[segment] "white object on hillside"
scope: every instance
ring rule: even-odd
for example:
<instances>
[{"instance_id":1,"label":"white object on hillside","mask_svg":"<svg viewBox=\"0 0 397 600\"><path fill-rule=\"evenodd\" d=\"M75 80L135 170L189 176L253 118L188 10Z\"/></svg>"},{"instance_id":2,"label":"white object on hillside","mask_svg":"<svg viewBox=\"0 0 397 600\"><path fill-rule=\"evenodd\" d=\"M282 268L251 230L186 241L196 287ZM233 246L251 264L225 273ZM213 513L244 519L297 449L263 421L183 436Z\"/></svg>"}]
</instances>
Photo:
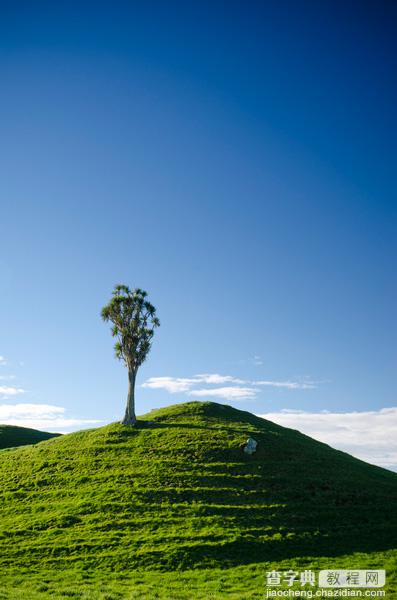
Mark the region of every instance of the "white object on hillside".
<instances>
[{"instance_id":1,"label":"white object on hillside","mask_svg":"<svg viewBox=\"0 0 397 600\"><path fill-rule=\"evenodd\" d=\"M254 453L256 450L256 449L258 442L254 439L250 437L249 437L244 448L244 452L250 455Z\"/></svg>"}]
</instances>

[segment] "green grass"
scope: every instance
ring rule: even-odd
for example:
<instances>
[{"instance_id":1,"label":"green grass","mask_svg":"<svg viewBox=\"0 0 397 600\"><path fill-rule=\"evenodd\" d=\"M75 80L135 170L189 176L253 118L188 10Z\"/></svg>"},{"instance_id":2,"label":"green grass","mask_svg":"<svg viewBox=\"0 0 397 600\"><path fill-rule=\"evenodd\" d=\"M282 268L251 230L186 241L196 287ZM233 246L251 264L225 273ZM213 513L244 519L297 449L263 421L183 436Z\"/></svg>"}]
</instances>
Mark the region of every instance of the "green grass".
<instances>
[{"instance_id":1,"label":"green grass","mask_svg":"<svg viewBox=\"0 0 397 600\"><path fill-rule=\"evenodd\" d=\"M134 428L118 424L70 434L35 445L0 453L1 506L0 555L0 599L76 597L115 600L121 598L263 598L267 569L387 568L392 572L397 536L396 504L397 494L397 474L365 463L295 431L217 403L192 402L154 411ZM249 457L239 447L251 434L259 442L257 453ZM389 591L397 590L395 580L388 578Z\"/></svg>"},{"instance_id":2,"label":"green grass","mask_svg":"<svg viewBox=\"0 0 397 600\"><path fill-rule=\"evenodd\" d=\"M394 600L397 596L396 566L395 553L389 552L366 554L359 553L336 558L320 557L295 558L271 563L260 563L225 569L202 569L167 572L147 570L142 571L86 572L77 570L61 571L29 571L10 574L3 578L0 587L0 600L63 600L68 597L84 600L150 600L154 599L165 600L244 600L263 599L266 586L266 572L274 569L283 571L311 569L317 572L322 569L342 568L346 569L363 568L386 568L388 573L386 596L387 600ZM305 589L296 584L292 589L297 590ZM315 585L314 591L320 589Z\"/></svg>"},{"instance_id":3,"label":"green grass","mask_svg":"<svg viewBox=\"0 0 397 600\"><path fill-rule=\"evenodd\" d=\"M0 449L15 447L34 444L61 435L56 433L50 433L28 428L9 425L0 425Z\"/></svg>"}]
</instances>

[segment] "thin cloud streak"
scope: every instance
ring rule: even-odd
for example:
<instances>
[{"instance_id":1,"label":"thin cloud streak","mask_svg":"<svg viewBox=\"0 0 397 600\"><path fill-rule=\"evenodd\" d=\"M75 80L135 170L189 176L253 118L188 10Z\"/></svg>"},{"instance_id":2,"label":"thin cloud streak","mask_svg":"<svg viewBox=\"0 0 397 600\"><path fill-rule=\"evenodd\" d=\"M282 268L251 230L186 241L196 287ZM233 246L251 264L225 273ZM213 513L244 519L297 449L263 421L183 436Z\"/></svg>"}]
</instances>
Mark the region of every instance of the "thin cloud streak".
<instances>
[{"instance_id":1,"label":"thin cloud streak","mask_svg":"<svg viewBox=\"0 0 397 600\"><path fill-rule=\"evenodd\" d=\"M229 375L211 374L205 373L207 374L201 374L194 376L195 381L199 383L212 384L232 383L239 384L245 384L249 382Z\"/></svg>"},{"instance_id":2,"label":"thin cloud streak","mask_svg":"<svg viewBox=\"0 0 397 600\"><path fill-rule=\"evenodd\" d=\"M141 387L152 389L162 389L172 394L179 393L185 393L190 396L195 396L202 397L206 395L213 397L220 397L228 399L242 399L254 398L261 391L255 386L266 387L281 388L293 390L302 389L314 389L317 383L307 379L300 381L246 380L229 375L223 375L216 373L205 373L203 374L198 374L190 378L178 378L169 376L157 377L151 377L142 384ZM203 384L210 385L221 385L226 383L236 385L225 388L208 388L195 390L194 388ZM227 389L233 390L227 395ZM241 394L236 390L241 389ZM235 386L246 386L240 388Z\"/></svg>"},{"instance_id":3,"label":"thin cloud streak","mask_svg":"<svg viewBox=\"0 0 397 600\"><path fill-rule=\"evenodd\" d=\"M262 386L266 386L278 388L295 389L314 389L317 387L315 383L310 381L299 382L295 382L285 381L287 382L274 381L258 380L260 381L251 382L257 385Z\"/></svg>"}]
</instances>

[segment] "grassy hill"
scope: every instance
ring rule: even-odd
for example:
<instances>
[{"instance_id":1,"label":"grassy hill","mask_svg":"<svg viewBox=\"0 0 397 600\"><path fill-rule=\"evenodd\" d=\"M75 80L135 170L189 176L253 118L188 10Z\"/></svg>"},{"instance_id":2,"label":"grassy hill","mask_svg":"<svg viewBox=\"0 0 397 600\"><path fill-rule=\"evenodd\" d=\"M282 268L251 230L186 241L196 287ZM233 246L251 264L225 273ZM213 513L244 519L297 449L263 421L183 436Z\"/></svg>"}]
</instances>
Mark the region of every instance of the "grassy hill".
<instances>
[{"instance_id":1,"label":"grassy hill","mask_svg":"<svg viewBox=\"0 0 397 600\"><path fill-rule=\"evenodd\" d=\"M376 569L368 558L382 551L389 561L397 544L397 474L370 465L295 431L227 406L208 402L191 402L153 411L136 428L116 424L71 434L0 454L1 505L0 566L5 580L12 582L2 598L13 598L19 582L22 586L36 574L38 590L31 598L55 597L54 581L89 581L96 578L126 580L134 573L141 573L141 585L150 572L153 581L161 581L162 572L194 573L193 578L199 573L225 573L250 572L251 581L264 576L267 564L319 564L317 557L347 557L357 553ZM156 583L148 596L123 596L119 581L108 598L160 597ZM257 453L248 457L239 447L250 435L258 441ZM184 596L182 588L166 598L226 597L197 593ZM107 595L85 595L84 586L76 591L76 597L103 598ZM239 594L239 598L263 597L263 583L260 596Z\"/></svg>"},{"instance_id":2,"label":"grassy hill","mask_svg":"<svg viewBox=\"0 0 397 600\"><path fill-rule=\"evenodd\" d=\"M33 444L61 435L56 433L51 433L23 427L8 425L0 425L0 449L15 447Z\"/></svg>"}]
</instances>

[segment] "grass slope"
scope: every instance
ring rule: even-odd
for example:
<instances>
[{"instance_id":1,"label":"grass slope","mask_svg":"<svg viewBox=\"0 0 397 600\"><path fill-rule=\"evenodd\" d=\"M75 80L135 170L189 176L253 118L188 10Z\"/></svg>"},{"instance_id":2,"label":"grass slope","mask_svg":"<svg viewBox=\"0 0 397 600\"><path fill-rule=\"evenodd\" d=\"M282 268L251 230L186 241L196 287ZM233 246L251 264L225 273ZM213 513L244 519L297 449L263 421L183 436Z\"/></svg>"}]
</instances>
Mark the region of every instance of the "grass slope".
<instances>
[{"instance_id":1,"label":"grass slope","mask_svg":"<svg viewBox=\"0 0 397 600\"><path fill-rule=\"evenodd\" d=\"M154 411L145 417L152 422L128 428L117 424L67 435L32 446L0 454L1 505L0 562L4 580L13 581L4 598L16 598L17 581L22 585L36 573L40 586L49 572L56 573L59 582L68 577L86 581L95 574L109 581L116 576L125 582L132 573L140 573L142 585L160 581L163 572L179 571L172 581L183 580L183 571L195 569L187 580L193 581L205 573L206 597L225 597L209 595L210 573L241 573L245 580L256 580L258 565L263 579L266 564L321 564L322 557L337 557L340 565L355 553L365 553L365 559L374 569L370 556L393 560L397 536L397 474L370 465L297 432L227 406L208 402L192 402ZM85 596L81 587L75 596L91 598L160 597L157 584L147 596L124 596L116 584L112 594ZM250 434L259 442L256 454L247 457L239 448ZM172 598L201 597L199 592L183 596L184 582ZM54 597L49 579L40 597ZM238 597L261 597L254 594L245 596L241 590Z\"/></svg>"},{"instance_id":2,"label":"grass slope","mask_svg":"<svg viewBox=\"0 0 397 600\"><path fill-rule=\"evenodd\" d=\"M60 435L61 434L45 432L29 428L9 425L0 425L0 449L15 447L26 445L34 444Z\"/></svg>"}]
</instances>

